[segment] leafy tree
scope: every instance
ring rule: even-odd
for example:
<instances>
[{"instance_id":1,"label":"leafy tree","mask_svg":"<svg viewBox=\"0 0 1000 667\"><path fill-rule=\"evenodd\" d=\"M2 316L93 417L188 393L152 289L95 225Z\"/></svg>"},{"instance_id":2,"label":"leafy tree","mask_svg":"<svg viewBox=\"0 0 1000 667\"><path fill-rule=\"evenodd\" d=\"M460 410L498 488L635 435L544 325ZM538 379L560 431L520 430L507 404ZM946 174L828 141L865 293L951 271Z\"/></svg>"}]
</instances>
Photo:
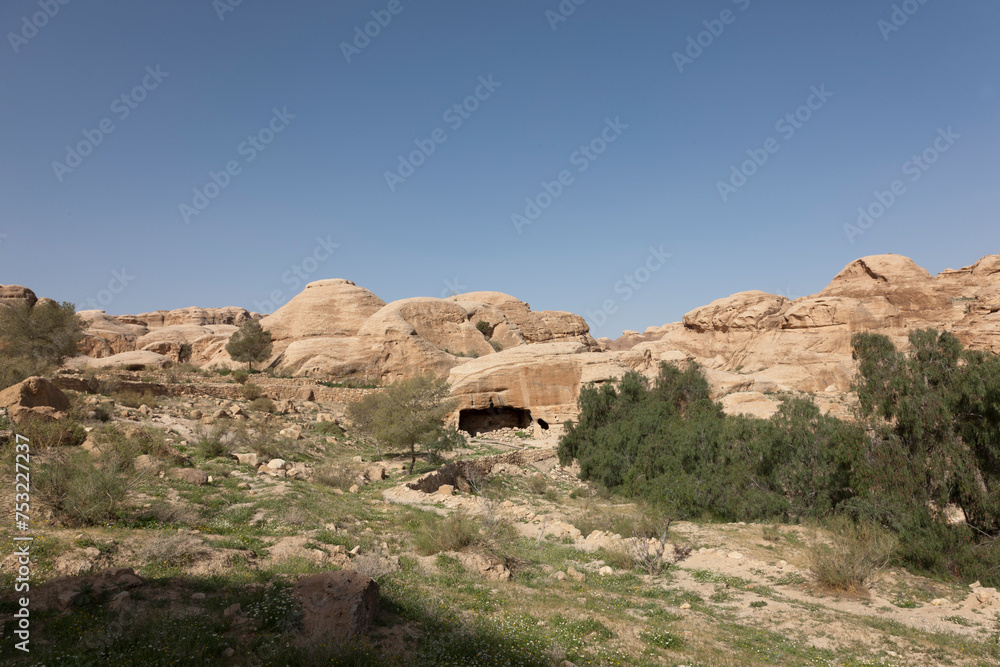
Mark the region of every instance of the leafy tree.
<instances>
[{"instance_id":1,"label":"leafy tree","mask_svg":"<svg viewBox=\"0 0 1000 667\"><path fill-rule=\"evenodd\" d=\"M434 451L441 451L453 446L455 438L444 426L443 421L454 408L454 402L448 399L450 391L447 382L430 375L421 375L408 379L400 380L386 387L384 391L367 395L361 400L350 405L348 409L348 416L364 434L375 440L380 457L382 449L410 451L411 459L409 471L413 472L418 447L424 447Z\"/></svg>"},{"instance_id":2,"label":"leafy tree","mask_svg":"<svg viewBox=\"0 0 1000 667\"><path fill-rule=\"evenodd\" d=\"M900 353L884 335L858 334L852 340L855 358L859 361L859 373L854 386L859 398L859 415L868 421L875 435L863 471L867 476L864 486L871 503L883 507L881 521L898 524L931 503L940 508L954 502L964 510L968 524L983 535L1000 536L1000 357L965 349L952 333L922 330L909 333L910 354Z\"/></svg>"},{"instance_id":3,"label":"leafy tree","mask_svg":"<svg viewBox=\"0 0 1000 667\"><path fill-rule=\"evenodd\" d=\"M231 337L225 348L230 357L235 361L248 363L248 370L252 370L252 363L265 361L270 357L272 350L271 333L263 329L258 320L251 318L246 321Z\"/></svg>"},{"instance_id":4,"label":"leafy tree","mask_svg":"<svg viewBox=\"0 0 1000 667\"><path fill-rule=\"evenodd\" d=\"M653 386L640 373L628 373L616 384L583 388L579 401L581 410L578 424L567 424L567 433L559 443L559 456L564 465L575 459L580 463L582 477L668 507L677 516L709 515L728 520L796 519L826 513L851 496L851 458L862 442L862 430L822 414L810 400L798 399L786 401L772 420L726 416L718 403L711 401L708 382L696 363L682 369L663 363Z\"/></svg>"},{"instance_id":5,"label":"leafy tree","mask_svg":"<svg viewBox=\"0 0 1000 667\"><path fill-rule=\"evenodd\" d=\"M0 385L4 388L33 375L42 375L61 365L66 358L77 353L79 344L83 337L84 323L76 314L74 305L67 302L59 304L49 300L41 300L33 306L26 303L5 304L0 306Z\"/></svg>"}]
</instances>

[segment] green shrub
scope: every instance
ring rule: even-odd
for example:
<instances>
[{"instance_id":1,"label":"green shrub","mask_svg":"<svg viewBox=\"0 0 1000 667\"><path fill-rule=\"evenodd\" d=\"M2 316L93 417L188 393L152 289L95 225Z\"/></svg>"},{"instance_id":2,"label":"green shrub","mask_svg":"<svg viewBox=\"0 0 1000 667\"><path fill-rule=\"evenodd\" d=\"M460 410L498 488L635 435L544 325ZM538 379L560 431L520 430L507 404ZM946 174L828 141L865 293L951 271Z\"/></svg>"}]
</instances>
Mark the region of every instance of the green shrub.
<instances>
[{"instance_id":1,"label":"green shrub","mask_svg":"<svg viewBox=\"0 0 1000 667\"><path fill-rule=\"evenodd\" d=\"M234 435L225 425L215 425L210 431L201 426L195 432L197 439L195 450L198 457L207 460L229 456L235 439Z\"/></svg>"},{"instance_id":2,"label":"green shrub","mask_svg":"<svg viewBox=\"0 0 1000 667\"><path fill-rule=\"evenodd\" d=\"M43 417L28 417L15 429L30 441L33 449L45 449L60 446L76 446L82 444L86 439L86 431L74 420L67 418L56 420Z\"/></svg>"},{"instance_id":3,"label":"green shrub","mask_svg":"<svg viewBox=\"0 0 1000 667\"><path fill-rule=\"evenodd\" d=\"M852 454L861 446L863 430L822 414L809 400L788 399L771 420L725 416L720 405L710 400L708 382L695 363L683 370L663 363L652 387L640 373L628 372L616 386L586 387L580 392L580 422L569 425L557 451L564 466L575 458L581 466L581 478L627 494L670 504L675 516L700 517L706 514L730 521L797 520L806 516L822 516L851 495L850 478Z\"/></svg>"},{"instance_id":4,"label":"green shrub","mask_svg":"<svg viewBox=\"0 0 1000 667\"><path fill-rule=\"evenodd\" d=\"M312 425L312 432L317 435L324 436L342 437L344 434L344 429L335 422L331 421L326 421L324 422L318 422Z\"/></svg>"},{"instance_id":5,"label":"green shrub","mask_svg":"<svg viewBox=\"0 0 1000 667\"><path fill-rule=\"evenodd\" d=\"M252 400L250 405L251 409L259 412L272 413L276 412L276 407L274 403L270 398L264 397L259 397Z\"/></svg>"},{"instance_id":6,"label":"green shrub","mask_svg":"<svg viewBox=\"0 0 1000 667\"><path fill-rule=\"evenodd\" d=\"M58 367L67 357L77 354L77 349L85 328L83 321L76 315L74 305L66 302L59 304L45 300L32 306L25 303L0 303L0 390L34 375L43 375Z\"/></svg>"},{"instance_id":7,"label":"green shrub","mask_svg":"<svg viewBox=\"0 0 1000 667\"><path fill-rule=\"evenodd\" d=\"M51 457L32 477L36 497L51 508L57 520L68 525L93 525L116 520L125 506L125 502L132 488L143 478L144 474L135 470L133 464L134 458L142 449L143 438L127 437L115 430L109 429L96 438L97 458L79 449L51 451Z\"/></svg>"},{"instance_id":8,"label":"green shrub","mask_svg":"<svg viewBox=\"0 0 1000 667\"><path fill-rule=\"evenodd\" d=\"M483 320L479 320L475 325L478 331L488 338L492 336L494 328L489 322Z\"/></svg>"},{"instance_id":9,"label":"green shrub","mask_svg":"<svg viewBox=\"0 0 1000 667\"><path fill-rule=\"evenodd\" d=\"M117 404L134 409L144 405L154 409L157 404L155 395L150 389L141 394L136 391L125 390L114 393L111 397Z\"/></svg>"},{"instance_id":10,"label":"green shrub","mask_svg":"<svg viewBox=\"0 0 1000 667\"><path fill-rule=\"evenodd\" d=\"M182 343L179 350L178 355L178 361L183 364L189 361L191 357L193 352L193 346L189 343Z\"/></svg>"},{"instance_id":11,"label":"green shrub","mask_svg":"<svg viewBox=\"0 0 1000 667\"><path fill-rule=\"evenodd\" d=\"M245 384L248 380L250 375L248 371L240 369L232 371L230 376L233 381L239 384Z\"/></svg>"},{"instance_id":12,"label":"green shrub","mask_svg":"<svg viewBox=\"0 0 1000 667\"><path fill-rule=\"evenodd\" d=\"M444 551L458 551L475 543L479 537L479 527L474 520L464 513L458 512L443 520L436 518L432 521L426 523L419 529L414 538L414 543L418 552L425 556L434 554Z\"/></svg>"},{"instance_id":13,"label":"green shrub","mask_svg":"<svg viewBox=\"0 0 1000 667\"><path fill-rule=\"evenodd\" d=\"M252 383L247 383L242 386L241 391L243 398L249 401L253 401L263 396L263 391L261 387Z\"/></svg>"},{"instance_id":14,"label":"green shrub","mask_svg":"<svg viewBox=\"0 0 1000 667\"><path fill-rule=\"evenodd\" d=\"M832 546L818 544L813 546L810 556L810 568L818 584L825 588L857 594L865 594L865 585L871 577L889 564L898 546L897 538L880 527L869 523L857 524L847 520L839 519L831 526L835 535Z\"/></svg>"},{"instance_id":15,"label":"green shrub","mask_svg":"<svg viewBox=\"0 0 1000 667\"><path fill-rule=\"evenodd\" d=\"M533 494L542 495L545 493L548 488L548 482L543 474L536 474L528 479L528 488Z\"/></svg>"}]
</instances>

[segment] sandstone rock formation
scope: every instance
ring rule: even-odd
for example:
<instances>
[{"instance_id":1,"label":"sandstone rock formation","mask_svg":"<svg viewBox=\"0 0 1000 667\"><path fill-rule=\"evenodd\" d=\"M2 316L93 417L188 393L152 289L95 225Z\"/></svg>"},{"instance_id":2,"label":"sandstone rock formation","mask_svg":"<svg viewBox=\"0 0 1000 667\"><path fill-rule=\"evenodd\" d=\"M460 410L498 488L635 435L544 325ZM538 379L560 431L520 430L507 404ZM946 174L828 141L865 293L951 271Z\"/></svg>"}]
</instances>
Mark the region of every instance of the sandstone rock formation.
<instances>
[{"instance_id":1,"label":"sandstone rock formation","mask_svg":"<svg viewBox=\"0 0 1000 667\"><path fill-rule=\"evenodd\" d=\"M581 385L612 380L633 368L653 378L661 361L678 362L696 361L705 367L715 393L729 411L766 415L774 412L781 391L816 392L821 405L842 404L855 370L850 347L851 336L864 330L884 333L904 347L908 332L919 327L951 330L968 346L1000 353L1000 255L988 256L970 266L933 276L906 257L880 254L852 261L818 294L793 300L759 291L740 292L691 311L678 322L595 342L581 316L555 311L536 312L515 297L497 292L473 292L442 299L417 297L387 303L347 279L311 282L300 294L260 322L273 335L274 349L269 365L297 375L328 379L363 378L385 382L427 372L449 379L459 406L452 418L474 430L500 425L520 428L552 426L574 416ZM112 317L99 310L81 313L88 323L86 354L116 364L121 353L155 354L151 359L176 359L182 343L192 344L194 363L233 365L223 349L230 335L247 318L261 316L238 308L188 309ZM0 299L33 299L30 290L8 286L0 289Z\"/></svg>"}]
</instances>

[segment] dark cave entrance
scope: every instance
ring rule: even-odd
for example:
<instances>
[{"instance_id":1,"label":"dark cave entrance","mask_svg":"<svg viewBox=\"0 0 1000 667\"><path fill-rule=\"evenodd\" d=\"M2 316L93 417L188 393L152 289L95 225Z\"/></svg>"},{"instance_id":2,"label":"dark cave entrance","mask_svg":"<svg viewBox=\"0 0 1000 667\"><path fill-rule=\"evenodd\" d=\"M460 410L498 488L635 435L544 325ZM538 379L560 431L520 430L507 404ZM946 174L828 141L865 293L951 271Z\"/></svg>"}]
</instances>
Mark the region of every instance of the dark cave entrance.
<instances>
[{"instance_id":1,"label":"dark cave entrance","mask_svg":"<svg viewBox=\"0 0 1000 667\"><path fill-rule=\"evenodd\" d=\"M483 433L505 428L525 429L533 423L530 411L526 409L510 407L492 407L485 409L464 409L459 412L459 429L465 431L474 436Z\"/></svg>"}]
</instances>

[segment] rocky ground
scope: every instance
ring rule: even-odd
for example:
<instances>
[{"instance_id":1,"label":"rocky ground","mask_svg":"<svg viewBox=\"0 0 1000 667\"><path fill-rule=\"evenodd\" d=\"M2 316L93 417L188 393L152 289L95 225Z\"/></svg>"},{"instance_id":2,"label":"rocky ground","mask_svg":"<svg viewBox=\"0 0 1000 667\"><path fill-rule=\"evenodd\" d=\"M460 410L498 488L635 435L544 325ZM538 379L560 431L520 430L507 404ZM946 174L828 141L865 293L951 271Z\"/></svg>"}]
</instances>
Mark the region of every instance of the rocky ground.
<instances>
[{"instance_id":1,"label":"rocky ground","mask_svg":"<svg viewBox=\"0 0 1000 667\"><path fill-rule=\"evenodd\" d=\"M810 570L813 549L838 538L824 527L672 522L664 542L644 537L652 519L638 506L585 485L555 458L556 437L511 429L479 435L442 462L420 460L411 476L403 457L376 461L374 449L357 438L344 418L346 404L367 391L255 374L249 381L274 403L271 413L255 394L227 376L172 370L67 374L56 380L69 398L64 420L77 419L87 432L82 444L32 449L32 476L56 465L72 446L99 463L109 461L109 428L149 445L124 467L130 487L116 518L88 525L32 500L31 654L14 650L16 562L13 483L0 490L3 513L0 547L0 658L7 664L277 664L568 665L1000 665L1000 598L992 588L926 579L896 568L884 569L865 589L846 594L821 589ZM4 466L13 470L13 445L4 446ZM662 546L664 568L655 567Z\"/></svg>"}]
</instances>

